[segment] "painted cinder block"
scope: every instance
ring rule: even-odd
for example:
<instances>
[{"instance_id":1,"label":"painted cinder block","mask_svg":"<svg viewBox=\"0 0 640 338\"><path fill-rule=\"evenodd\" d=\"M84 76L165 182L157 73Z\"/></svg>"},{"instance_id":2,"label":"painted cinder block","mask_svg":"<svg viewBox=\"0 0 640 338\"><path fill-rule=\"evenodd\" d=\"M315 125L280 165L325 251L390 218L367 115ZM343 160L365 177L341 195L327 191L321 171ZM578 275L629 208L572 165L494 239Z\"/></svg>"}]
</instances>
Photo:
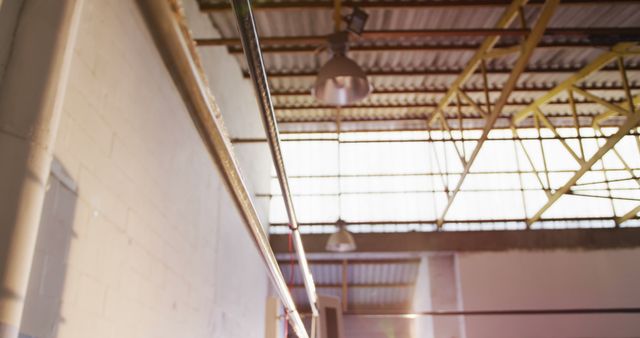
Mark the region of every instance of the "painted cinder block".
<instances>
[{"instance_id":1,"label":"painted cinder block","mask_svg":"<svg viewBox=\"0 0 640 338\"><path fill-rule=\"evenodd\" d=\"M267 281L263 265L215 165L205 147L149 33L135 2L114 0L85 0L58 137L54 153L74 189L67 190L55 181L48 196L54 201L43 218L46 245L37 252L29 294L34 296L25 312L24 333L39 337L213 337L255 337L263 334ZM224 52L216 55L229 70L224 73L209 72L213 89L222 90L232 74L237 88L218 93L227 118L245 118L254 105L252 88L243 79L236 60ZM248 180L253 186L268 187L269 169L251 161L252 152L243 154L250 167L242 171L249 176L262 175ZM262 128L256 114L249 124ZM185 1L192 14L196 1ZM212 29L205 16L195 11L208 26ZM238 126L244 122L230 122Z\"/></svg>"}]
</instances>

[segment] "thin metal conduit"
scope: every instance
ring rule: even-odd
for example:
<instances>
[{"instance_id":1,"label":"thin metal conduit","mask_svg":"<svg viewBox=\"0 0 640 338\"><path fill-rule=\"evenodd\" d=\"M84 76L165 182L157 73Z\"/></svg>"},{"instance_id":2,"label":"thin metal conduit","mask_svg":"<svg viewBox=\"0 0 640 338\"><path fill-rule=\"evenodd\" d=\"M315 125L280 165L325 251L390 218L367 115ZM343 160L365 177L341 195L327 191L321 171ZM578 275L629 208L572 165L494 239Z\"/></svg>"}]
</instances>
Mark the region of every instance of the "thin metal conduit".
<instances>
[{"instance_id":1,"label":"thin metal conduit","mask_svg":"<svg viewBox=\"0 0 640 338\"><path fill-rule=\"evenodd\" d=\"M289 187L281 150L279 135L275 113L269 88L253 14L249 0L234 0L231 1L248 66L249 71L254 87L272 157L278 178L292 233L293 241L309 302L314 317L318 316L316 288L308 264L301 237Z\"/></svg>"},{"instance_id":2,"label":"thin metal conduit","mask_svg":"<svg viewBox=\"0 0 640 338\"><path fill-rule=\"evenodd\" d=\"M241 175L229 141L225 134L223 123L214 117L220 115L214 101L210 97L204 74L183 17L181 5L178 0L137 0L139 5L166 65L183 97L193 121L201 135L204 143L219 169L249 232L269 272L269 276L289 316L289 321L299 338L309 338L303 323L270 245Z\"/></svg>"}]
</instances>

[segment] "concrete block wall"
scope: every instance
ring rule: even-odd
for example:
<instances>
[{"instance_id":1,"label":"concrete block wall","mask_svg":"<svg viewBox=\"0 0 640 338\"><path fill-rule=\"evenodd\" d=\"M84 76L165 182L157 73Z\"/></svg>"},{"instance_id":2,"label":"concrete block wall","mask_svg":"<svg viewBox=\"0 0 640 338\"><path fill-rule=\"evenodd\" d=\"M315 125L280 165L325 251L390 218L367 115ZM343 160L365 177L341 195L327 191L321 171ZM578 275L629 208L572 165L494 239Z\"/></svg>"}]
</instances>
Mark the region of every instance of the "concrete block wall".
<instances>
[{"instance_id":1,"label":"concrete block wall","mask_svg":"<svg viewBox=\"0 0 640 338\"><path fill-rule=\"evenodd\" d=\"M264 267L213 162L209 156L162 61L135 1L113 0L85 0L55 152L57 172L51 176L21 331L29 337L259 337L264 335L264 315L268 284ZM234 92L225 92L220 104L224 117L232 120L251 108L250 103L239 107L232 105L254 94L237 87ZM250 161L251 153L243 156L252 167L242 171L253 173L264 172L268 180L269 167L260 168L264 161ZM213 84L228 83L229 79L212 74L208 80ZM249 178L252 187L266 184L261 178Z\"/></svg>"}]
</instances>

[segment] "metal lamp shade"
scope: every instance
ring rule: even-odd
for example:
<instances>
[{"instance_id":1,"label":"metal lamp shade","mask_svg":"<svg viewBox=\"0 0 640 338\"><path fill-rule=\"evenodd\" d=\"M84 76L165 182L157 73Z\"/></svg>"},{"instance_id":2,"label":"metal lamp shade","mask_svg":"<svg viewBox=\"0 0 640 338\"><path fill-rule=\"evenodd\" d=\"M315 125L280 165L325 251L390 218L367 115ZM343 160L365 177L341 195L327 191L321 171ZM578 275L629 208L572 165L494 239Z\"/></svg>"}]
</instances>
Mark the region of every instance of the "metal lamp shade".
<instances>
[{"instance_id":1,"label":"metal lamp shade","mask_svg":"<svg viewBox=\"0 0 640 338\"><path fill-rule=\"evenodd\" d=\"M335 54L319 71L314 87L313 94L319 101L330 105L341 106L351 104L359 101L367 97L371 90L370 85L363 70L352 60L341 54Z\"/></svg>"},{"instance_id":2,"label":"metal lamp shade","mask_svg":"<svg viewBox=\"0 0 640 338\"><path fill-rule=\"evenodd\" d=\"M343 226L340 226L337 232L333 233L329 238L325 247L327 251L336 252L343 252L354 251L356 248L356 244L352 234L346 230Z\"/></svg>"}]
</instances>

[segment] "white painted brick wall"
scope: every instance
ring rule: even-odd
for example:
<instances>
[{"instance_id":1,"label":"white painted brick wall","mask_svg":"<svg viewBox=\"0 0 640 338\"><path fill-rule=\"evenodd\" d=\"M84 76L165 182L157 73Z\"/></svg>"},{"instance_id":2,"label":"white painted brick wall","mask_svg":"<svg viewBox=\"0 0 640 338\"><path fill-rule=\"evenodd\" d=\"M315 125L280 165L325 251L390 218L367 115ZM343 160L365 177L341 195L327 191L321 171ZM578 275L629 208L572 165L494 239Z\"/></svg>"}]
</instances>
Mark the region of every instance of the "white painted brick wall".
<instances>
[{"instance_id":1,"label":"white painted brick wall","mask_svg":"<svg viewBox=\"0 0 640 338\"><path fill-rule=\"evenodd\" d=\"M157 51L135 2L124 0L85 0L55 154L57 159L78 187L74 193L52 177L39 238L22 331L34 337L118 337L260 337L264 335L264 316L267 287L265 269L221 180ZM220 94L221 108L227 119L242 118L255 102L245 103L253 94L246 84ZM252 187L268 187L269 162L261 150L243 154L244 162L253 166L245 171L255 175L249 179ZM235 66L239 84L243 81L233 57L219 53L214 56L222 63ZM230 79L219 77L213 72L208 80L217 88ZM261 203L262 217L266 220L265 203ZM262 161L251 161L253 155L262 157Z\"/></svg>"}]
</instances>

